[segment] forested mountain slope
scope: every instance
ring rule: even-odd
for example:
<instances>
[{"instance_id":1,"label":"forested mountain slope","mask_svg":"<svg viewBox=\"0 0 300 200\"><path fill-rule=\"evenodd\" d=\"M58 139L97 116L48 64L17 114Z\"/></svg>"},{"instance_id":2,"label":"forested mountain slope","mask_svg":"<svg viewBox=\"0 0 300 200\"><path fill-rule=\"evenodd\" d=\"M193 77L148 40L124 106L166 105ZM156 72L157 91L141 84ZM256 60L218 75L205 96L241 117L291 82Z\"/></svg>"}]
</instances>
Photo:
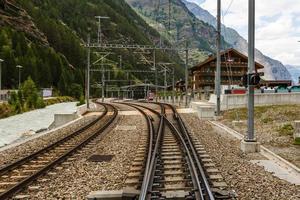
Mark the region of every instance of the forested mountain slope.
<instances>
[{"instance_id":1,"label":"forested mountain slope","mask_svg":"<svg viewBox=\"0 0 300 200\"><path fill-rule=\"evenodd\" d=\"M187 40L189 47L195 49L192 55L194 63L199 62L206 58L208 54L215 53L216 49L216 30L213 26L206 23L196 17L185 5L181 0L174 0L170 1L166 0L126 0L148 23L162 34L164 35L165 39L172 43L175 47L185 47L185 43ZM222 37L222 42L224 45L224 49L231 46L225 42Z\"/></svg>"},{"instance_id":2,"label":"forested mountain slope","mask_svg":"<svg viewBox=\"0 0 300 200\"><path fill-rule=\"evenodd\" d=\"M20 0L16 2L11 0L12 5L16 5L26 13L26 17L41 37L33 37L33 30L23 31L29 27L27 24L6 23L1 25L5 29L1 29L1 34L7 44L5 45L1 43L2 48L0 58L2 54L9 54L9 56L4 56L5 61L4 66L4 76L8 77L5 86L8 88L16 87L17 72L14 66L17 64L24 65L23 77L30 76L42 87L47 87L54 86L64 93L71 93L70 85L75 83L83 86L84 82L84 70L86 66L86 51L84 47L89 28L91 33L92 41L95 42L97 35L97 22L94 16L108 16L109 20L103 20L102 25L104 43L133 44L146 44L151 45L158 42L160 36L158 32L152 28L122 0L42 0L34 0L30 1L24 0ZM112 50L112 55L107 59L116 61L121 54L123 58L123 69L148 69L149 65L147 66L138 64L140 60L139 56L129 50ZM166 62L171 61L181 62L179 55L162 52L157 54L157 60ZM19 11L12 14L6 9L2 8L0 15L2 20L8 16L15 22L20 18L24 18ZM121 78L124 74L120 71L119 73L111 75L111 78ZM177 65L177 74L180 75L183 71L180 65ZM16 55L18 45L23 48L20 52L21 55ZM92 59L96 59L96 55L92 53ZM3 47L8 48L7 52L3 51ZM35 60L29 61L26 60L31 58ZM13 71L12 75L9 70ZM95 76L94 81L98 78ZM139 78L137 74L135 78ZM19 26L24 27L20 29Z\"/></svg>"}]
</instances>

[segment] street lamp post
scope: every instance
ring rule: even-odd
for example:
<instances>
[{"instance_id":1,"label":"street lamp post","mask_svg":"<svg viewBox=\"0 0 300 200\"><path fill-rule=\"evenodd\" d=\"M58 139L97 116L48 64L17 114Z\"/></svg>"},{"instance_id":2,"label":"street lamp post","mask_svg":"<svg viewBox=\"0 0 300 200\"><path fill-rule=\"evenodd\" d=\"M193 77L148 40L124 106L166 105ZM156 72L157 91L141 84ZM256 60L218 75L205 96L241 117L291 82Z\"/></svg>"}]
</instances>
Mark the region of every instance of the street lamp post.
<instances>
[{"instance_id":1,"label":"street lamp post","mask_svg":"<svg viewBox=\"0 0 300 200\"><path fill-rule=\"evenodd\" d=\"M2 89L2 62L5 60L0 59L0 92Z\"/></svg>"},{"instance_id":2,"label":"street lamp post","mask_svg":"<svg viewBox=\"0 0 300 200\"><path fill-rule=\"evenodd\" d=\"M20 90L21 82L21 69L24 67L20 65L15 66L19 69L19 88Z\"/></svg>"}]
</instances>

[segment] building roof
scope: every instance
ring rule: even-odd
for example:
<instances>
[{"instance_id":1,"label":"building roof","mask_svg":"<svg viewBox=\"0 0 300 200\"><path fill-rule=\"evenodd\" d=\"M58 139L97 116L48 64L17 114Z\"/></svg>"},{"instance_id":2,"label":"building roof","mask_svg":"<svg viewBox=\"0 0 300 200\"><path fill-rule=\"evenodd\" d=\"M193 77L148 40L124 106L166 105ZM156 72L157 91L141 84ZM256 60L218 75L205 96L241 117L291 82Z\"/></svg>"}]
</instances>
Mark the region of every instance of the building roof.
<instances>
[{"instance_id":1,"label":"building roof","mask_svg":"<svg viewBox=\"0 0 300 200\"><path fill-rule=\"evenodd\" d=\"M217 57L216 55L212 55L207 58L207 59L202 62L191 68L190 69L191 71L195 71L196 69L201 67L211 62L216 61ZM241 58L248 59L248 57L240 52L233 48L229 48L229 49L222 51L221 52L221 57L226 54L229 53L234 53L241 57ZM257 62L255 62L256 69L263 69L264 67L264 66Z\"/></svg>"}]
</instances>

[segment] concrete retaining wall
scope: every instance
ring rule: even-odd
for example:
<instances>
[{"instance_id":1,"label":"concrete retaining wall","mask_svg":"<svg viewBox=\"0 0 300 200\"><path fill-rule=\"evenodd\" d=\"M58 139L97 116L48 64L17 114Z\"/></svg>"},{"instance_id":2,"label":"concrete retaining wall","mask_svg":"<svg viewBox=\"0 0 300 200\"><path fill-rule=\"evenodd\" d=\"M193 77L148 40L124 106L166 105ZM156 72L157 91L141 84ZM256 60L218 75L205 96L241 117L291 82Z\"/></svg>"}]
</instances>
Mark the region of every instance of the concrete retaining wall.
<instances>
[{"instance_id":1,"label":"concrete retaining wall","mask_svg":"<svg viewBox=\"0 0 300 200\"><path fill-rule=\"evenodd\" d=\"M86 104L84 104L82 105L77 107L77 115L80 115L78 116L82 115L87 112L87 109Z\"/></svg>"},{"instance_id":2,"label":"concrete retaining wall","mask_svg":"<svg viewBox=\"0 0 300 200\"><path fill-rule=\"evenodd\" d=\"M75 113L71 114L55 114L54 116L54 120L52 124L50 125L48 129L50 129L50 130L61 126L79 118L79 116Z\"/></svg>"},{"instance_id":3,"label":"concrete retaining wall","mask_svg":"<svg viewBox=\"0 0 300 200\"><path fill-rule=\"evenodd\" d=\"M283 94L278 93L275 93L271 94L255 94L255 105L257 106L270 105L281 105L296 104L300 104L300 93L281 93ZM244 95L234 95L228 94L230 95L221 95L221 110L226 110L234 108L242 108L247 106L247 95L243 94ZM209 101L211 103L216 103L216 95L212 94Z\"/></svg>"}]
</instances>

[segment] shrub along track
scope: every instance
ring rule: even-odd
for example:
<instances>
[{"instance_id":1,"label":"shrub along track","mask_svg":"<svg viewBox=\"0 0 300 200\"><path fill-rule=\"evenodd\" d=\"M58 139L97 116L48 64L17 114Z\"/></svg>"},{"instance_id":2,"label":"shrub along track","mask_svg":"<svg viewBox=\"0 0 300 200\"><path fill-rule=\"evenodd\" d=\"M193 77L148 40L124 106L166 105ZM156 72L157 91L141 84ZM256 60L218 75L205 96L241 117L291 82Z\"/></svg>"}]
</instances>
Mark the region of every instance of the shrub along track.
<instances>
[{"instance_id":1,"label":"shrub along track","mask_svg":"<svg viewBox=\"0 0 300 200\"><path fill-rule=\"evenodd\" d=\"M204 150L202 145L198 143L195 139L190 137L184 124L176 110L173 106L165 104L159 104L161 112L149 108L151 104L144 105L133 103L124 103L139 110L147 120L149 133L147 143L147 147L142 145L138 150L136 158L132 165L131 169L126 181L128 187L132 187L141 191L138 199L173 199L177 197L188 199L206 199L227 198L231 195L223 190L226 186L219 174L216 175L217 170L212 168L213 166ZM172 113L171 118L167 114L166 110ZM218 178L213 180L211 177ZM154 116L150 114L151 112Z\"/></svg>"},{"instance_id":2,"label":"shrub along track","mask_svg":"<svg viewBox=\"0 0 300 200\"><path fill-rule=\"evenodd\" d=\"M0 169L0 199L7 199L15 195L24 189L39 177L46 173L55 166L64 162L67 158L71 156L79 150L90 143L98 136L108 127L111 125L116 118L118 114L118 110L114 106L107 104L102 104L105 108L105 109L101 116L91 123L77 131L42 149L16 161L5 166Z\"/></svg>"}]
</instances>

